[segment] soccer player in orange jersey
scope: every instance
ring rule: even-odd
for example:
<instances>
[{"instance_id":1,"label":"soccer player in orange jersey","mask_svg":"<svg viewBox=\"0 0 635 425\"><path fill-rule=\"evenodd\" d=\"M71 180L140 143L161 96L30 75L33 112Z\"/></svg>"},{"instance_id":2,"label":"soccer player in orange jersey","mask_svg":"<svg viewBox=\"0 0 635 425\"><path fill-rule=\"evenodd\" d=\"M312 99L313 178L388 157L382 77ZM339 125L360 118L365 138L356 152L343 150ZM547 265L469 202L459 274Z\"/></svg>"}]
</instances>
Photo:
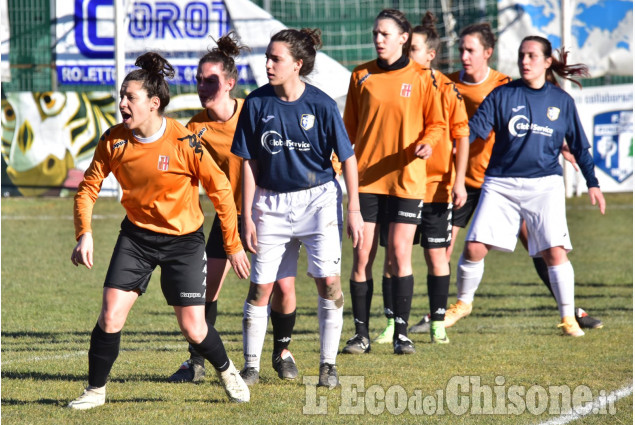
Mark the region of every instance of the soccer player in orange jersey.
<instances>
[{"instance_id":1,"label":"soccer player in orange jersey","mask_svg":"<svg viewBox=\"0 0 635 425\"><path fill-rule=\"evenodd\" d=\"M451 242L452 218L453 209L461 208L466 201L465 176L469 151L469 135L468 120L463 99L453 82L437 70L430 69L441 93L447 126L446 136L442 143L437 144L427 164L427 182L422 219L422 223L419 228L420 241L428 269L427 283L430 308L430 333L432 343L449 343L445 330L444 321L450 282L450 269L448 251ZM436 18L429 10L422 19L422 24L414 28L410 53L410 57L424 68L429 69L439 50L440 39L435 27ZM416 332L418 328L416 324L409 331ZM456 156L453 155L453 147L456 147Z\"/></svg>"},{"instance_id":2,"label":"soccer player in orange jersey","mask_svg":"<svg viewBox=\"0 0 635 425\"><path fill-rule=\"evenodd\" d=\"M207 324L205 318L206 267L205 238L202 227L204 219L199 200L199 181L210 197L220 218L224 245L229 260L240 279L248 277L250 265L239 238L235 206L229 181L197 137L176 121L162 115L169 101L169 88L166 79L175 75L172 66L159 54L150 52L140 56L134 64L140 68L129 73L122 84L119 105L123 122L110 128L101 138L75 198L74 216L77 244L70 257L74 265L93 266L92 211L103 181L112 172L121 186L123 194L121 200L126 212L105 280L101 313L92 332L88 356L89 362L88 386L83 394L67 406L73 409L90 409L104 404L106 381L119 352L121 332L129 312L137 299L146 291L152 272L157 266L161 267L161 288L168 304L173 306L182 333L195 349L213 365L230 400L245 403L250 399L249 390L226 352L218 332Z\"/></svg>"},{"instance_id":3,"label":"soccer player in orange jersey","mask_svg":"<svg viewBox=\"0 0 635 425\"><path fill-rule=\"evenodd\" d=\"M356 335L348 340L343 353L358 354L370 352L368 325L373 286L372 267L377 248L379 223L388 222L387 248L391 269L391 288L394 310L395 330L393 334L393 346L395 354L410 354L415 352L414 344L406 335L414 284L411 258L414 235L420 221L425 193L426 169L424 160L430 156L435 145L444 138L445 124L440 98L430 74L408 58L411 30L410 24L402 12L391 8L380 12L374 23L373 36L377 59L356 67L352 74L344 114L344 121L358 161L361 212L364 220L364 241L354 252L350 286Z\"/></svg>"}]
</instances>

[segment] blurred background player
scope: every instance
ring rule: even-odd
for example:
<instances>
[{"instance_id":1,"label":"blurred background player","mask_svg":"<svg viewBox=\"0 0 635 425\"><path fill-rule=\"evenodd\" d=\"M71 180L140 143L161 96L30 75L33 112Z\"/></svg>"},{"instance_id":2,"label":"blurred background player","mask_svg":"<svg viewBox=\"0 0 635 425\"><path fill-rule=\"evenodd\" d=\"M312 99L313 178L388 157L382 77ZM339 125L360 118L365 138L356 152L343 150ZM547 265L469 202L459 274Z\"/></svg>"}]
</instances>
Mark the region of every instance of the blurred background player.
<instances>
[{"instance_id":1,"label":"blurred background player","mask_svg":"<svg viewBox=\"0 0 635 425\"><path fill-rule=\"evenodd\" d=\"M494 89L486 98L470 121L470 139L486 137L494 129L495 139L480 198L457 269L457 288L469 288L472 297L483 276L484 259L491 248L509 252L514 250L520 227L524 220L528 231L528 246L530 257L540 255L548 265L549 278L559 307L563 335L578 337L584 334L574 317L574 272L567 256L571 244L567 227L565 193L559 156L565 139L586 181L591 204L598 204L601 214L605 213L605 201L595 176L593 160L588 150L590 146L583 130L573 98L557 86L555 74L573 81L570 76L587 75L587 67L581 64L567 65L567 52L561 51L559 59L553 56L550 42L542 37L530 36L524 38L518 50L518 67L521 79Z\"/></svg>"},{"instance_id":2,"label":"blurred background player","mask_svg":"<svg viewBox=\"0 0 635 425\"><path fill-rule=\"evenodd\" d=\"M319 386L336 387L339 383L336 365L336 358L343 321L343 297L340 280L341 263L342 209L342 191L336 179L331 160L333 151L342 163L343 176L347 187L348 201L347 233L353 238L353 247L362 242L363 226L359 205L356 159L335 102L323 92L301 79L313 71L317 49L321 46L320 30L305 29L301 30L287 29L274 34L266 51L266 69L269 82L249 95L241 112L231 152L245 159L243 166L243 236L247 249L254 254L250 288L245 306L244 337L256 341L262 341L266 327L266 311L275 281L296 275L300 244L306 248L308 259L308 275L314 278L318 293L318 318L320 333L320 347ZM255 366L253 360L260 353L245 351L246 364L241 373L247 379ZM281 286L281 291L295 291L294 285ZM264 311L257 315L253 311Z\"/></svg>"},{"instance_id":3,"label":"blurred background player","mask_svg":"<svg viewBox=\"0 0 635 425\"><path fill-rule=\"evenodd\" d=\"M463 70L448 75L464 98L468 117L472 117L486 96L495 88L510 82L511 78L489 67L488 63L492 56L496 40L489 23L478 23L465 27L460 34L459 49ZM495 135L492 131L485 139L477 138L471 143L465 182L466 182L467 198L465 206L453 212L452 242L448 250L448 257L451 255L459 230L467 226L477 206L485 173L489 162ZM451 327L460 319L471 313L474 292L467 288L457 288L457 302L446 311L445 320L445 327ZM541 279L556 299L548 279L547 267L542 258L533 258L534 265ZM589 316L580 308L576 317L583 327L595 328L603 326L600 321ZM426 331L425 316L418 325L421 330ZM525 233L520 233L521 241L526 245ZM569 149L565 147L562 152L566 155ZM565 157L571 161L570 156Z\"/></svg>"},{"instance_id":4,"label":"blurred background player","mask_svg":"<svg viewBox=\"0 0 635 425\"><path fill-rule=\"evenodd\" d=\"M414 343L406 336L414 285L411 257L414 235L420 222L425 192L426 170L424 159L429 157L434 147L443 137L445 126L440 98L429 74L408 58L411 30L410 24L402 12L392 9L385 9L379 13L374 23L373 36L377 59L356 67L352 74L344 114L344 119L349 136L355 147L359 173L361 210L364 221L364 240L354 251L353 266L350 283L351 298L356 334L348 340L342 351L353 355L370 352L369 325L370 308L373 290L372 268L377 248L379 223L388 223L387 249L391 270L391 288L395 326L392 340L395 354L411 354L415 352Z\"/></svg>"},{"instance_id":5,"label":"blurred background player","mask_svg":"<svg viewBox=\"0 0 635 425\"><path fill-rule=\"evenodd\" d=\"M426 69L430 69L440 91L447 128L444 140L436 145L431 157L427 161L427 183L421 224L418 231L428 270L427 285L431 319L430 326L431 342L436 343L449 343L445 330L444 322L450 282L450 253L449 248L452 238L452 224L453 208L461 208L466 202L465 175L469 153L469 136L468 119L463 98L452 81L438 70L431 69L431 65L439 52L440 38L435 26L436 18L429 10L423 17L421 25L414 27L409 57ZM452 155L454 146L457 155ZM416 324L410 331L416 330Z\"/></svg>"},{"instance_id":6,"label":"blurred background player","mask_svg":"<svg viewBox=\"0 0 635 425\"><path fill-rule=\"evenodd\" d=\"M191 119L187 125L188 129L197 135L216 163L225 174L230 182L238 216L238 227L240 232L242 197L242 159L230 152L235 130L244 101L233 97L232 93L238 79L238 72L234 58L248 48L240 44L235 33L231 32L217 40L217 47L211 50L200 59L197 72L197 89L201 105L205 108ZM230 267L223 245L220 217L216 214L210 231L206 247L207 263L205 316L208 327L215 327L217 315L217 302L219 294ZM274 342L273 364L280 377L286 379L295 379L298 372L292 357L287 351L295 321L295 298L285 301L284 306L290 309L287 314L281 309L279 291L275 285L271 315L273 324ZM198 382L205 378L204 358L189 344L190 358L169 378L170 382ZM289 359L283 363L281 357ZM276 335L282 331L284 335ZM254 382L245 382L249 385Z\"/></svg>"},{"instance_id":7,"label":"blurred background player","mask_svg":"<svg viewBox=\"0 0 635 425\"><path fill-rule=\"evenodd\" d=\"M118 355L122 329L134 302L145 292L155 266L161 266L161 288L168 304L173 306L182 333L194 348L213 365L227 394L232 401L247 402L250 398L249 390L228 356L218 333L205 321L205 276L206 270L205 237L202 226L204 219L199 200L199 181L204 187L220 218L227 256L239 278L248 278L250 265L238 236L236 211L229 182L196 137L175 120L164 117L163 113L170 100L167 79L175 75L172 67L160 54L149 52L137 58L135 65L140 67L126 76L120 90L122 123L112 127L102 136L76 195L74 212L77 243L70 258L74 265L82 264L89 268L93 265L92 211L104 179L112 172L122 188L121 202L126 212L105 280L101 312L92 333L88 355L89 362L88 385L83 394L67 406L73 409L85 410L105 404L105 385L111 369Z\"/></svg>"}]
</instances>

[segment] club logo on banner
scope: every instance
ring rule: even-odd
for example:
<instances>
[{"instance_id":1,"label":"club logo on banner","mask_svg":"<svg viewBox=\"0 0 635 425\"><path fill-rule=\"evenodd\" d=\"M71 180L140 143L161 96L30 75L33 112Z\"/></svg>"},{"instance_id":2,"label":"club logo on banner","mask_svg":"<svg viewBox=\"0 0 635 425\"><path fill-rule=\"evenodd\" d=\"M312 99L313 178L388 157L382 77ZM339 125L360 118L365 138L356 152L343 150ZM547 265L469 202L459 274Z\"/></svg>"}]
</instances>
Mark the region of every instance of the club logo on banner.
<instances>
[{"instance_id":1,"label":"club logo on banner","mask_svg":"<svg viewBox=\"0 0 635 425\"><path fill-rule=\"evenodd\" d=\"M595 115L593 122L593 154L595 165L619 183L621 183L633 174L633 110L623 110L621 111L611 111Z\"/></svg>"}]
</instances>

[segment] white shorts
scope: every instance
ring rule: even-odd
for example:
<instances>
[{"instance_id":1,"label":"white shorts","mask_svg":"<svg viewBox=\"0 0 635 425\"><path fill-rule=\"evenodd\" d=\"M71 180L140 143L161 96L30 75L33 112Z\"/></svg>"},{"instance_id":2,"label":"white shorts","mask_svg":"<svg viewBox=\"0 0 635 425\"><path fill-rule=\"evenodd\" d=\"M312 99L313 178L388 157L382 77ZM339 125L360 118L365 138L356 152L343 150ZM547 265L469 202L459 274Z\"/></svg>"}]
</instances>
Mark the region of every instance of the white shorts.
<instances>
[{"instance_id":1,"label":"white shorts","mask_svg":"<svg viewBox=\"0 0 635 425\"><path fill-rule=\"evenodd\" d=\"M537 178L517 178L485 177L480 197L471 226L466 237L466 241L476 241L489 245L494 249L511 252L515 249L521 223L525 219L528 232L528 250L530 256L535 257L542 251L551 247L562 246L569 252L572 248L566 218L565 188L562 176L555 175Z\"/></svg>"},{"instance_id":2,"label":"white shorts","mask_svg":"<svg viewBox=\"0 0 635 425\"><path fill-rule=\"evenodd\" d=\"M315 278L321 278L341 275L341 250L343 217L342 210L342 192L338 182L333 181L319 186L304 190L282 193L256 187L252 209L252 217L256 226L257 242L257 253L252 256L251 282L258 284L266 284L285 277L296 276L300 247L302 243L306 248L308 260L308 276Z\"/></svg>"}]
</instances>

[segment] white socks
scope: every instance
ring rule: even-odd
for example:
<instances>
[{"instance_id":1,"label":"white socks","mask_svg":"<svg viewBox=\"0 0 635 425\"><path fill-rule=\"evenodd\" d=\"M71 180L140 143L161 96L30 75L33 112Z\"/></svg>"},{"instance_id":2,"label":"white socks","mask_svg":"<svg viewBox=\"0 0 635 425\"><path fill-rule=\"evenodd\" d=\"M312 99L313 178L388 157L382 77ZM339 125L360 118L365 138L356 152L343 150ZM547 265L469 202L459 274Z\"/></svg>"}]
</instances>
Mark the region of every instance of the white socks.
<instances>
[{"instance_id":1,"label":"white socks","mask_svg":"<svg viewBox=\"0 0 635 425\"><path fill-rule=\"evenodd\" d=\"M254 306L245 301L243 312L244 312L243 323L243 350L245 362L245 368L252 367L259 371L260 365L260 359L266 334L268 323L268 306Z\"/></svg>"},{"instance_id":2,"label":"white socks","mask_svg":"<svg viewBox=\"0 0 635 425\"><path fill-rule=\"evenodd\" d=\"M574 316L575 312L574 293L574 271L570 261L556 266L552 266L548 267L549 277L550 283L558 304L561 317L570 316Z\"/></svg>"},{"instance_id":3,"label":"white socks","mask_svg":"<svg viewBox=\"0 0 635 425\"><path fill-rule=\"evenodd\" d=\"M484 260L474 262L464 259L463 255L461 255L457 266L457 299L465 303L471 304L473 301L475 293L479 286L484 272Z\"/></svg>"},{"instance_id":4,"label":"white socks","mask_svg":"<svg viewBox=\"0 0 635 425\"><path fill-rule=\"evenodd\" d=\"M341 300L328 300L318 296L318 314L320 338L320 364L324 363L335 364L337 354L340 340L343 323L343 293ZM339 302L340 306L336 307Z\"/></svg>"}]
</instances>

